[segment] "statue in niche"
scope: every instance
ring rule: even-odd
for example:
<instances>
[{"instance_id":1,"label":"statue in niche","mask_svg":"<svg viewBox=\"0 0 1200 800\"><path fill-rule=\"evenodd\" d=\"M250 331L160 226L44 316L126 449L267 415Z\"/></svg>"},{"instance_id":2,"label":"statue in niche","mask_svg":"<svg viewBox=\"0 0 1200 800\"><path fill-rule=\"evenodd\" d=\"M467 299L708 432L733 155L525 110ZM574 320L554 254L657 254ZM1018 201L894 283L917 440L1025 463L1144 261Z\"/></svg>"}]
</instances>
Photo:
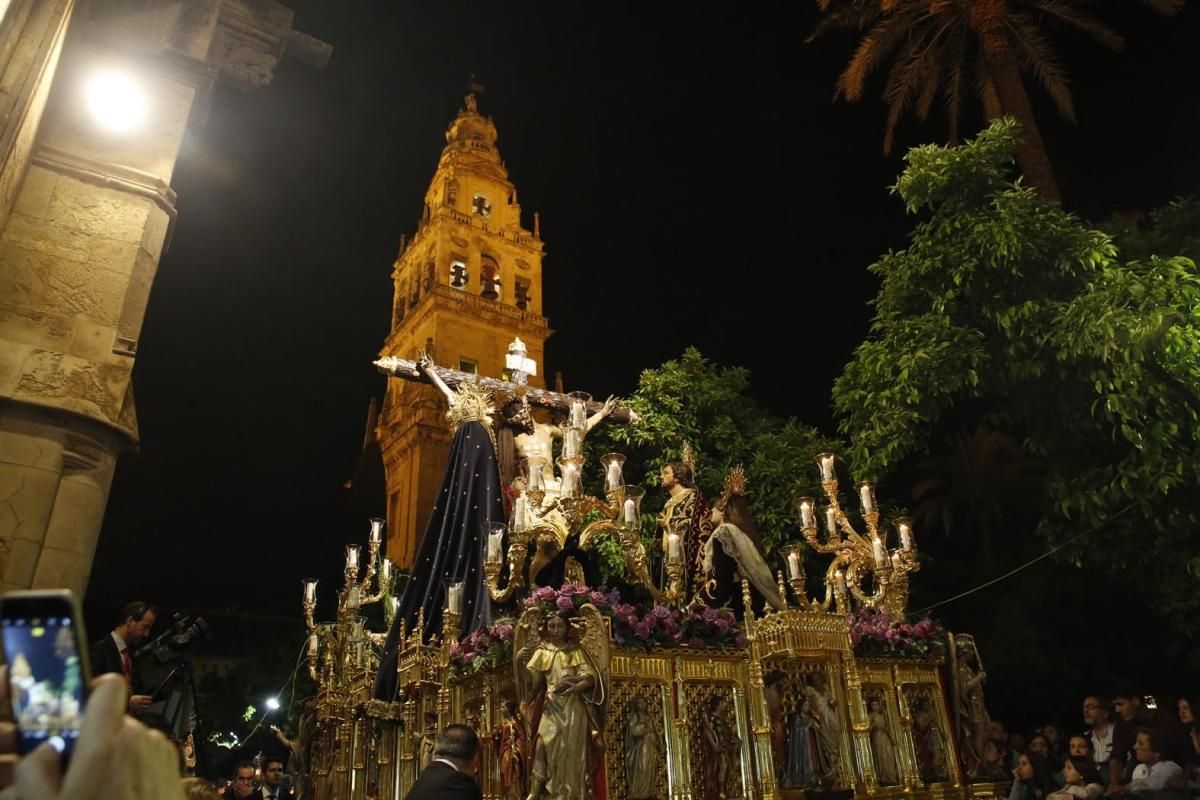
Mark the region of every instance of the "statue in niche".
<instances>
[{"instance_id":1,"label":"statue in niche","mask_svg":"<svg viewBox=\"0 0 1200 800\"><path fill-rule=\"evenodd\" d=\"M602 710L607 698L609 640L602 615L596 607L586 603L577 613L561 612L544 616L540 608L529 608L522 617L514 634L514 667L523 708L534 736L529 799L574 800L587 797L598 784L598 771L603 769Z\"/></svg>"},{"instance_id":2,"label":"statue in niche","mask_svg":"<svg viewBox=\"0 0 1200 800\"><path fill-rule=\"evenodd\" d=\"M868 718L871 746L877 779L881 785L894 785L900 783L896 743L893 737L886 708L882 697L877 694L868 696Z\"/></svg>"},{"instance_id":3,"label":"statue in niche","mask_svg":"<svg viewBox=\"0 0 1200 800\"><path fill-rule=\"evenodd\" d=\"M953 676L955 685L953 695L958 742L963 765L967 773L973 775L977 773L982 763L982 750L989 738L990 718L985 705L982 687L988 675L983 670L976 645L972 636L964 633L954 636L955 670Z\"/></svg>"},{"instance_id":4,"label":"statue in niche","mask_svg":"<svg viewBox=\"0 0 1200 800\"><path fill-rule=\"evenodd\" d=\"M524 800L528 785L529 771L529 738L523 718L515 701L507 700L502 704L501 713L502 718L498 731L498 756L501 781L501 795L504 800Z\"/></svg>"},{"instance_id":5,"label":"statue in niche","mask_svg":"<svg viewBox=\"0 0 1200 800\"><path fill-rule=\"evenodd\" d=\"M631 701L627 712L624 742L624 754L626 781L626 797L630 800L641 800L655 797L657 792L657 767L659 756L659 744L658 735L644 697L638 696Z\"/></svg>"},{"instance_id":6,"label":"statue in niche","mask_svg":"<svg viewBox=\"0 0 1200 800\"><path fill-rule=\"evenodd\" d=\"M814 764L816 776L823 782L833 783L836 779L841 759L842 727L833 690L825 676L820 673L813 673L807 676L803 690L807 714L815 744L816 758Z\"/></svg>"},{"instance_id":7,"label":"statue in niche","mask_svg":"<svg viewBox=\"0 0 1200 800\"><path fill-rule=\"evenodd\" d=\"M741 739L736 728L736 718L730 695L714 695L705 703L697 724L702 757L700 790L697 794L703 800L740 796Z\"/></svg>"},{"instance_id":8,"label":"statue in niche","mask_svg":"<svg viewBox=\"0 0 1200 800\"><path fill-rule=\"evenodd\" d=\"M919 698L911 701L912 733L919 774L924 783L928 784L947 780L948 775L945 763L942 733L938 728L936 711L933 707L932 701L926 698Z\"/></svg>"}]
</instances>

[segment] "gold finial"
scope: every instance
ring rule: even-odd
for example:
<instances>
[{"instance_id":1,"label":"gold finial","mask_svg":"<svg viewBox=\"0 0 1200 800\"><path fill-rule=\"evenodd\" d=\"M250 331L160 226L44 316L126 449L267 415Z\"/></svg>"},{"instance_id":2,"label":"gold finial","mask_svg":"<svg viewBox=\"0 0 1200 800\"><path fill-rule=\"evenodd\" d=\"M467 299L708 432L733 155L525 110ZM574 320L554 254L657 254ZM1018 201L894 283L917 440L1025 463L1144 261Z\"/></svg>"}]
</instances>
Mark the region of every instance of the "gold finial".
<instances>
[{"instance_id":1,"label":"gold finial","mask_svg":"<svg viewBox=\"0 0 1200 800\"><path fill-rule=\"evenodd\" d=\"M680 461L695 470L695 455L693 447L689 440L685 440L683 443Z\"/></svg>"}]
</instances>

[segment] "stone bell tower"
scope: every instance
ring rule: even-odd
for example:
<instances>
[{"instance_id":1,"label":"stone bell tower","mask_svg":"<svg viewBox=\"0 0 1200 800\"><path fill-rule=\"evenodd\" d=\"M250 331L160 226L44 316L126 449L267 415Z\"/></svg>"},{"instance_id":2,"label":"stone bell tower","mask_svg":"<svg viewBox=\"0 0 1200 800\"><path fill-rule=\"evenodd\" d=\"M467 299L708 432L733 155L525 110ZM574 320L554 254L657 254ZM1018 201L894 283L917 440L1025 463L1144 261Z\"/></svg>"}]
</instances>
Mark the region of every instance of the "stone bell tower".
<instances>
[{"instance_id":1,"label":"stone bell tower","mask_svg":"<svg viewBox=\"0 0 1200 800\"><path fill-rule=\"evenodd\" d=\"M523 227L516 189L496 147L497 133L493 120L480 114L473 93L446 130L446 144L425 197L416 233L401 245L393 270L395 289L391 331L379 355L410 359L427 349L438 365L494 378L504 378L506 347L517 336L526 343L529 358L541 365L545 341L552 333L542 312L542 245L536 213L532 233ZM434 388L393 378L389 382L378 430L386 474L390 558L401 568L410 567L442 479L451 439L444 401ZM530 386L543 387L541 374L529 377Z\"/></svg>"}]
</instances>

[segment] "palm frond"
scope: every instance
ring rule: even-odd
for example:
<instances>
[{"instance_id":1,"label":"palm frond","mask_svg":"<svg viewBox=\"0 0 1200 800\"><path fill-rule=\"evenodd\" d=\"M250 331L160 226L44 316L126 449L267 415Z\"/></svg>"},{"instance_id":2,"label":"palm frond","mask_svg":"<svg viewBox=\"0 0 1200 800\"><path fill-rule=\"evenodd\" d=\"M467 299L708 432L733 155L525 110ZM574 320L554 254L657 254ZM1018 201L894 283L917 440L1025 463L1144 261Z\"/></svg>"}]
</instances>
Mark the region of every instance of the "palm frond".
<instances>
[{"instance_id":1,"label":"palm frond","mask_svg":"<svg viewBox=\"0 0 1200 800\"><path fill-rule=\"evenodd\" d=\"M827 1L821 9L823 14L812 31L804 40L807 44L835 29L847 29L857 31L865 30L874 24L881 14L878 2L863 3L857 2L848 2L831 7Z\"/></svg>"},{"instance_id":2,"label":"palm frond","mask_svg":"<svg viewBox=\"0 0 1200 800\"><path fill-rule=\"evenodd\" d=\"M840 94L849 102L857 102L862 96L866 80L879 63L888 57L905 38L911 35L911 30L905 22L897 16L889 16L880 21L864 36L847 66L838 80L835 97Z\"/></svg>"},{"instance_id":3,"label":"palm frond","mask_svg":"<svg viewBox=\"0 0 1200 800\"><path fill-rule=\"evenodd\" d=\"M1003 114L1003 109L994 85L988 73L982 53L980 51L975 60L975 89L984 110L985 118L990 121L1000 118Z\"/></svg>"},{"instance_id":4,"label":"palm frond","mask_svg":"<svg viewBox=\"0 0 1200 800\"><path fill-rule=\"evenodd\" d=\"M1164 16L1172 16L1180 11L1186 6L1187 0L1142 0L1142 2L1156 12Z\"/></svg>"},{"instance_id":5,"label":"palm frond","mask_svg":"<svg viewBox=\"0 0 1200 800\"><path fill-rule=\"evenodd\" d=\"M1035 7L1041 12L1067 25L1087 33L1103 45L1115 51L1121 51L1124 46L1124 38L1091 15L1077 8L1066 0L1037 0Z\"/></svg>"},{"instance_id":6,"label":"palm frond","mask_svg":"<svg viewBox=\"0 0 1200 800\"><path fill-rule=\"evenodd\" d=\"M1060 63L1053 47L1029 17L1015 11L1007 18L1006 27L1010 38L1016 45L1018 60L1023 70L1032 74L1051 97L1061 116L1074 123L1076 119L1069 84L1069 78Z\"/></svg>"},{"instance_id":7,"label":"palm frond","mask_svg":"<svg viewBox=\"0 0 1200 800\"><path fill-rule=\"evenodd\" d=\"M948 140L951 145L958 145L958 125L961 111L962 87L967 45L967 33L965 29L960 29L953 34L947 45L943 65L946 70L945 85L942 96L946 106L949 130Z\"/></svg>"},{"instance_id":8,"label":"palm frond","mask_svg":"<svg viewBox=\"0 0 1200 800\"><path fill-rule=\"evenodd\" d=\"M884 99L890 109L885 127L884 154L890 154L894 141L895 127L916 93L926 94L928 81L933 83L932 91L936 93L939 75L937 67L939 52L938 46L943 28L928 34L928 41L911 42L903 48L900 62L893 67L884 90Z\"/></svg>"}]
</instances>

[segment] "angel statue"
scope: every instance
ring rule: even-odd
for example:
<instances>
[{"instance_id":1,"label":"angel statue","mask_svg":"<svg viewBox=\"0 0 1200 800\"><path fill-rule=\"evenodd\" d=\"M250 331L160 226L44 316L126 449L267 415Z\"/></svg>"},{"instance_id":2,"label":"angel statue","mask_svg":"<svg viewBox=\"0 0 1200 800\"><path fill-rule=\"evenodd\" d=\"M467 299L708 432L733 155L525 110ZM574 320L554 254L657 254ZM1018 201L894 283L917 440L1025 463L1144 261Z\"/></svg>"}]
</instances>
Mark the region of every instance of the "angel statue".
<instances>
[{"instance_id":1,"label":"angel statue","mask_svg":"<svg viewBox=\"0 0 1200 800\"><path fill-rule=\"evenodd\" d=\"M603 744L603 712L607 696L609 640L598 608L587 603L580 608L546 615L537 606L524 612L514 633L514 671L522 706L534 735L530 791L527 800L583 800L591 796L602 764Z\"/></svg>"}]
</instances>

